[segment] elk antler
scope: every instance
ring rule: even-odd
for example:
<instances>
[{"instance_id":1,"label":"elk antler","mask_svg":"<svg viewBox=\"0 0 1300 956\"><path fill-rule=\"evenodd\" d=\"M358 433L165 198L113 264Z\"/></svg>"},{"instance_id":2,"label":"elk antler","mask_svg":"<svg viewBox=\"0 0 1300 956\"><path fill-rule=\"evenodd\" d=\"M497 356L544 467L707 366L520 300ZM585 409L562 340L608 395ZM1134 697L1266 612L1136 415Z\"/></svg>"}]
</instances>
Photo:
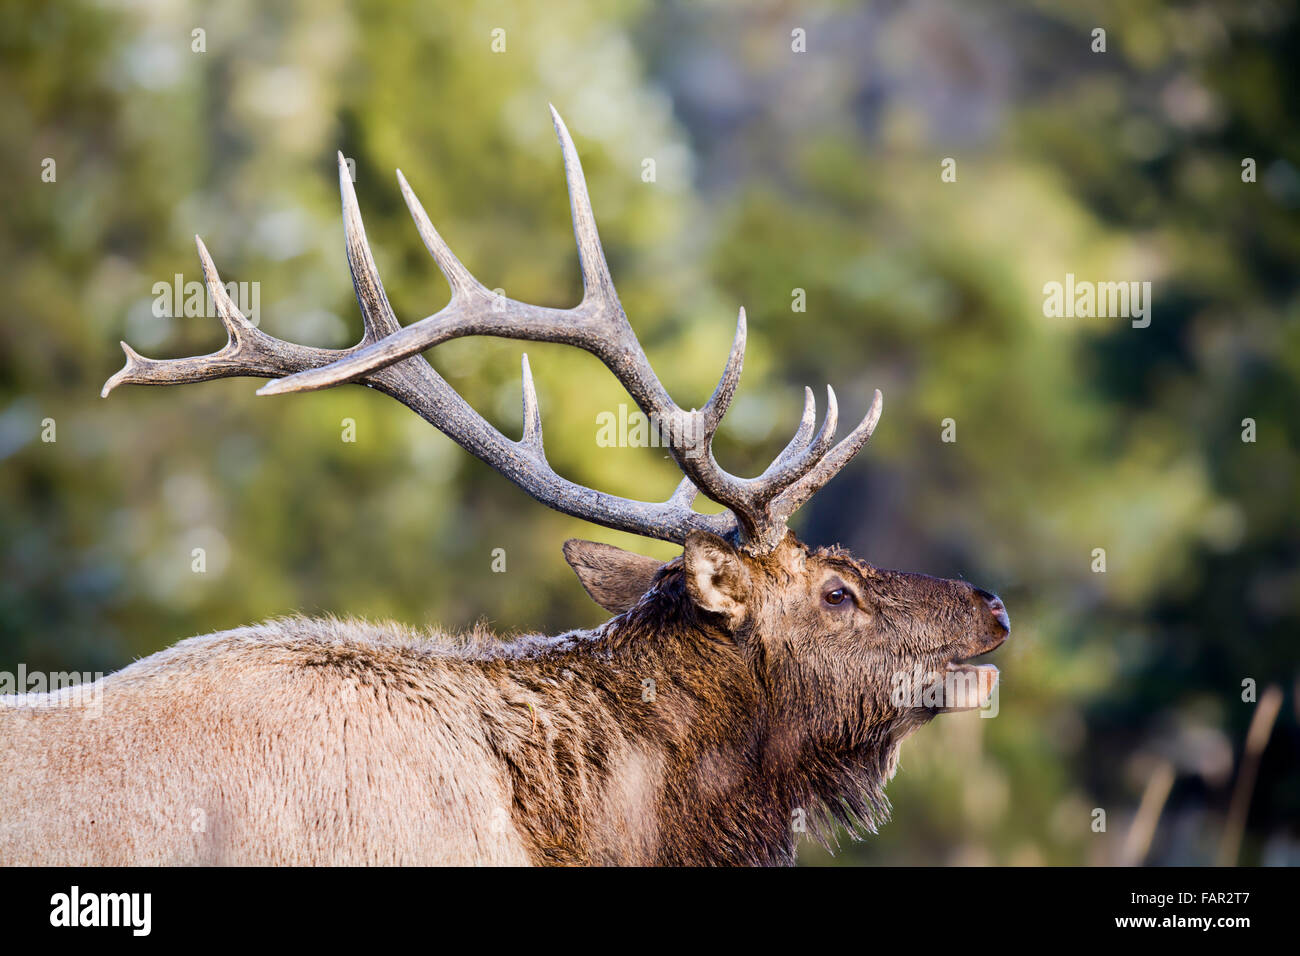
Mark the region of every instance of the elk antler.
<instances>
[{"instance_id":1,"label":"elk antler","mask_svg":"<svg viewBox=\"0 0 1300 956\"><path fill-rule=\"evenodd\" d=\"M229 337L226 347L207 356L170 360L143 359L123 341L128 363L104 386L104 396L119 384L171 384L240 375L274 378L257 393L263 395L313 390L356 381L391 395L548 507L615 529L681 543L693 529L727 536L752 553L768 552L783 539L787 518L844 466L868 440L882 410L879 390L864 420L838 444L833 444L838 412L834 391L828 387L826 418L814 437L815 399L806 388L804 413L794 438L761 475L745 480L722 470L712 454L712 440L734 394L741 373L746 335L745 311L740 309L734 341L719 384L703 409L688 411L675 404L656 376L621 307L604 257L575 145L554 107L551 114L562 150L584 290L582 302L567 311L531 305L493 294L472 276L438 234L399 169L398 182L422 240L451 287L451 300L442 310L403 328L397 324L367 244L350 176L340 153L340 183L348 260L364 324L362 342L345 350L311 348L278 340L253 327L228 297L201 240L198 244L205 280ZM567 344L599 357L660 430L662 439L685 477L673 495L663 503L640 502L595 491L560 478L545 460L536 394L526 355L522 365L524 430L520 442L507 439L468 405L418 353L448 340L474 334ZM729 511L705 516L691 508L697 489Z\"/></svg>"}]
</instances>

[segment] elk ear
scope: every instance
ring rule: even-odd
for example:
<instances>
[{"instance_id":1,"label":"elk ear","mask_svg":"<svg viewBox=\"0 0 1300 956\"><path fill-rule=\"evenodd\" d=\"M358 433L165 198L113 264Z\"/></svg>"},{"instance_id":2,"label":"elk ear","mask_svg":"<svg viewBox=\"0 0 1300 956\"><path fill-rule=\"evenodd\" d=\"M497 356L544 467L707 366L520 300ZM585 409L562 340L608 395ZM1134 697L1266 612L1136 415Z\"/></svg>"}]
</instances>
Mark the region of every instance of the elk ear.
<instances>
[{"instance_id":1,"label":"elk ear","mask_svg":"<svg viewBox=\"0 0 1300 956\"><path fill-rule=\"evenodd\" d=\"M685 540L683 558L686 587L692 599L700 608L723 616L730 629L734 629L744 618L751 585L749 573L740 554L721 538L705 532L692 532Z\"/></svg>"},{"instance_id":2,"label":"elk ear","mask_svg":"<svg viewBox=\"0 0 1300 956\"><path fill-rule=\"evenodd\" d=\"M614 614L622 613L635 605L650 587L664 562L605 544L577 539L568 539L563 546L564 555L588 594L598 605Z\"/></svg>"}]
</instances>

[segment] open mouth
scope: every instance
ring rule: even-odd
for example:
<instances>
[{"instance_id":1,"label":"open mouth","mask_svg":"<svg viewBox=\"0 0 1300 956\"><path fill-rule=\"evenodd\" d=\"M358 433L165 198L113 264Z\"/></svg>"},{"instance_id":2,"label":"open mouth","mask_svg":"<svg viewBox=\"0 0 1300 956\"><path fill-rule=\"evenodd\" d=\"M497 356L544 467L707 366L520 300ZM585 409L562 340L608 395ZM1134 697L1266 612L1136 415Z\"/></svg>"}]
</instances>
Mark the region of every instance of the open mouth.
<instances>
[{"instance_id":1,"label":"open mouth","mask_svg":"<svg viewBox=\"0 0 1300 956\"><path fill-rule=\"evenodd\" d=\"M986 707L999 679L999 669L993 664L973 662L990 651L984 651L971 657L950 662L946 666L943 693L943 704L936 710L946 713L969 711Z\"/></svg>"}]
</instances>

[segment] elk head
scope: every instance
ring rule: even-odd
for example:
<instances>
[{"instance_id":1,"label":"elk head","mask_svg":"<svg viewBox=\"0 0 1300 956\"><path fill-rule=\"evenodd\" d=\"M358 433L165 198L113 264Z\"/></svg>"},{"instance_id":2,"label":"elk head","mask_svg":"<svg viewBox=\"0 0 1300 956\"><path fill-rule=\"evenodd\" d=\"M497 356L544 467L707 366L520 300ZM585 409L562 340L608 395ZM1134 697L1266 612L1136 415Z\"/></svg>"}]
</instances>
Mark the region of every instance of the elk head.
<instances>
[{"instance_id":1,"label":"elk head","mask_svg":"<svg viewBox=\"0 0 1300 956\"><path fill-rule=\"evenodd\" d=\"M746 313L740 309L733 345L714 393L699 411L677 406L658 379L628 322L608 270L575 146L562 120L551 110L563 157L584 290L581 303L564 311L497 296L472 276L441 238L399 170L398 183L424 244L451 286L451 301L436 313L403 327L394 316L369 249L348 170L339 155L339 175L348 262L365 329L359 344L337 352L277 340L250 324L230 299L201 239L197 246L208 290L229 336L225 347L207 356L169 360L146 359L122 342L127 364L104 385L104 396L119 384L171 384L231 376L272 378L257 394L276 395L359 381L399 400L538 500L554 509L607 527L683 545L683 555L668 565L591 542L568 542L565 553L594 600L615 613L629 609L646 594L675 589L708 634L736 646L768 695L771 708L807 737L790 745L853 749L870 733L904 733L940 710L975 706L989 690L997 669L967 662L1002 642L1010 627L1000 600L966 583L878 569L839 550L809 550L787 530L787 519L853 458L869 439L883 408L879 390L864 418L837 444L837 396L828 386L826 415L817 428L814 393L807 388L801 421L787 446L759 476L743 479L724 470L714 457L711 443L739 383L746 340ZM447 340L472 334L572 345L599 357L659 430L684 479L665 502L634 501L577 485L559 476L546 461L538 403L526 355L522 362L523 435L511 441L474 411L419 354ZM953 675L965 681L966 693L934 692L936 674L946 683ZM706 516L691 507L700 492L727 510Z\"/></svg>"},{"instance_id":2,"label":"elk head","mask_svg":"<svg viewBox=\"0 0 1300 956\"><path fill-rule=\"evenodd\" d=\"M792 753L814 748L837 754L884 742L895 743L936 714L983 707L997 680L997 668L972 660L998 647L1009 634L1009 617L999 597L964 582L877 568L841 549L810 549L788 533L772 551L749 554L708 531L688 534L682 556L666 564L604 544L574 540L565 543L565 555L593 600L612 612L623 613L640 604L665 601L689 604L697 629L713 640L734 646L745 658Z\"/></svg>"}]
</instances>

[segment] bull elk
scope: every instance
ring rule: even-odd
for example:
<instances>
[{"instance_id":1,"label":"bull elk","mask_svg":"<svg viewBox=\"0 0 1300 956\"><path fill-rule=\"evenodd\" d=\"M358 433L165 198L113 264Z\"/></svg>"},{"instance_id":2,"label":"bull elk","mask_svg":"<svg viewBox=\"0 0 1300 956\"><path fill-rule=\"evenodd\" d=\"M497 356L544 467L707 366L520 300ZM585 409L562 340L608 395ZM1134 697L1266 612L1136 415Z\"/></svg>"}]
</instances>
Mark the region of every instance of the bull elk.
<instances>
[{"instance_id":1,"label":"bull elk","mask_svg":"<svg viewBox=\"0 0 1300 956\"><path fill-rule=\"evenodd\" d=\"M0 862L47 864L787 864L794 861L800 821L824 839L840 824L872 832L889 812L883 788L895 770L901 741L940 711L980 706L996 679L996 667L970 662L1007 638L1009 621L1000 599L965 582L877 568L837 548L810 549L787 529L787 519L851 460L869 439L882 410L879 390L863 420L836 444L837 404L833 389L819 429L811 389L793 439L758 477L738 478L716 462L711 444L739 381L747 331L743 308L720 382L702 410L686 410L669 397L633 333L610 278L574 143L555 110L583 282L583 301L567 311L497 297L474 278L439 236L399 170L398 182L417 229L452 290L447 307L404 328L396 322L368 246L350 178L340 156L339 177L347 256L365 330L360 343L341 352L283 342L254 327L234 306L201 239L198 250L207 287L229 336L225 347L206 356L168 360L145 359L123 342L127 363L103 386L176 384L233 376L271 378L258 394L284 394L357 381L393 397L545 505L599 525L682 545L682 554L666 563L601 544L570 539L563 552L590 596L614 616L595 629L503 640L479 631L459 635L417 633L397 625L296 617L187 639L98 681L102 712L93 720L56 694L7 696L0 708ZM537 398L526 355L522 367L523 437L512 441L476 413L419 354L450 339L472 334L567 344L596 355L658 427L684 479L666 502L635 501L583 487L558 475L546 460ZM898 691L914 673L944 692L919 699ZM691 507L699 492L727 510L707 516ZM951 695L954 677L968 693Z\"/></svg>"}]
</instances>

